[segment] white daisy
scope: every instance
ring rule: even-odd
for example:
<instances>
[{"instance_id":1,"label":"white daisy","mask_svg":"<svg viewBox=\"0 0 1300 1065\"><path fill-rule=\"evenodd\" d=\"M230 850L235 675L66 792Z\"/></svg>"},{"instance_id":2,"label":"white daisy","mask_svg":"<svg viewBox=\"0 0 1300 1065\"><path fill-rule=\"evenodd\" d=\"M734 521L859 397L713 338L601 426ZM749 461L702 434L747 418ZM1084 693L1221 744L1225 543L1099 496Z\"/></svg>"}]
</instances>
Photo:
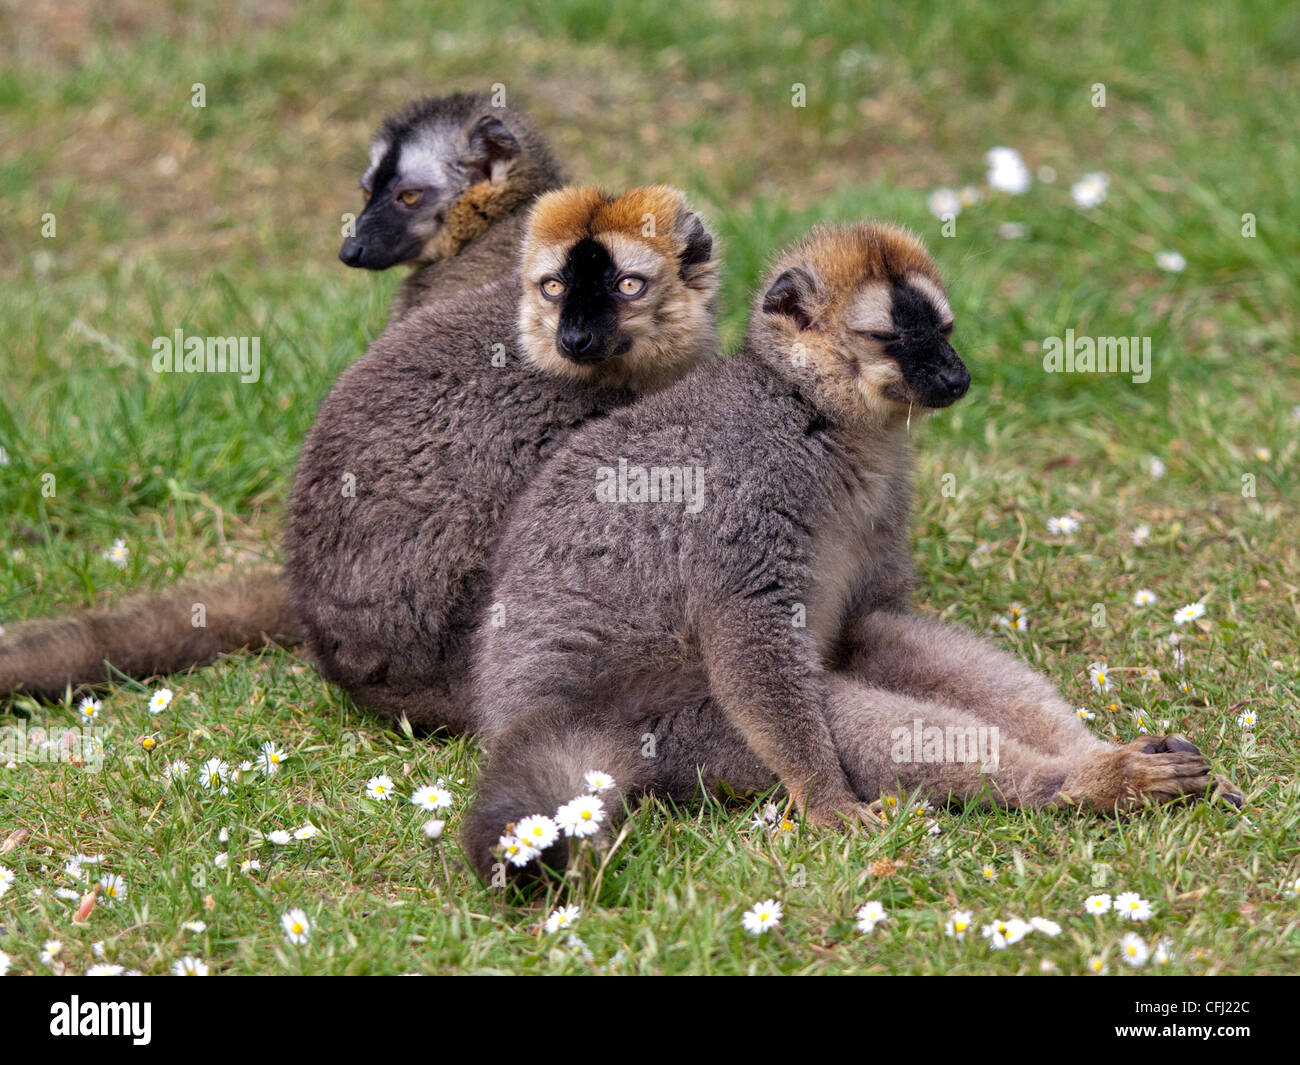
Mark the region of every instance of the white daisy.
<instances>
[{"instance_id":1,"label":"white daisy","mask_svg":"<svg viewBox=\"0 0 1300 1065\"><path fill-rule=\"evenodd\" d=\"M1097 915L1103 914L1109 912L1112 908L1112 901L1111 897L1108 893L1089 895L1084 904L1086 913Z\"/></svg>"},{"instance_id":2,"label":"white daisy","mask_svg":"<svg viewBox=\"0 0 1300 1065\"><path fill-rule=\"evenodd\" d=\"M1255 454L1256 458L1264 462L1268 462L1272 460L1272 454L1271 449L1264 447L1259 447L1255 449Z\"/></svg>"},{"instance_id":3,"label":"white daisy","mask_svg":"<svg viewBox=\"0 0 1300 1065\"><path fill-rule=\"evenodd\" d=\"M377 775L368 780L365 793L368 798L378 801L389 801L393 795L394 785L392 779L387 775Z\"/></svg>"},{"instance_id":4,"label":"white daisy","mask_svg":"<svg viewBox=\"0 0 1300 1065\"><path fill-rule=\"evenodd\" d=\"M174 963L171 971L174 976L205 976L209 975L208 966L201 959L191 956L186 956Z\"/></svg>"},{"instance_id":5,"label":"white daisy","mask_svg":"<svg viewBox=\"0 0 1300 1065\"><path fill-rule=\"evenodd\" d=\"M295 908L282 915L281 924L285 937L291 944L301 945L307 942L312 927L312 921L302 909Z\"/></svg>"},{"instance_id":6,"label":"white daisy","mask_svg":"<svg viewBox=\"0 0 1300 1065\"><path fill-rule=\"evenodd\" d=\"M943 187L933 190L927 199L927 206L932 215L941 220L954 218L961 213L962 207L960 197L955 189Z\"/></svg>"},{"instance_id":7,"label":"white daisy","mask_svg":"<svg viewBox=\"0 0 1300 1065\"><path fill-rule=\"evenodd\" d=\"M1156 265L1162 270L1177 273L1182 272L1187 267L1187 261L1184 256L1175 251L1162 251L1155 254Z\"/></svg>"},{"instance_id":8,"label":"white daisy","mask_svg":"<svg viewBox=\"0 0 1300 1065\"><path fill-rule=\"evenodd\" d=\"M503 850L503 857L518 868L527 864L540 853L526 843L511 835L502 835L498 841Z\"/></svg>"},{"instance_id":9,"label":"white daisy","mask_svg":"<svg viewBox=\"0 0 1300 1065\"><path fill-rule=\"evenodd\" d=\"M1087 971L1094 975L1103 975L1107 973L1107 968L1101 956L1092 956L1086 964Z\"/></svg>"},{"instance_id":10,"label":"white daisy","mask_svg":"<svg viewBox=\"0 0 1300 1065\"><path fill-rule=\"evenodd\" d=\"M1130 540L1134 546L1143 546L1149 541L1150 535L1150 527L1144 524L1136 527L1130 535Z\"/></svg>"},{"instance_id":11,"label":"white daisy","mask_svg":"<svg viewBox=\"0 0 1300 1065\"><path fill-rule=\"evenodd\" d=\"M857 912L856 916L858 929L865 934L872 933L877 924L889 918L881 903L877 901L870 901L862 906Z\"/></svg>"},{"instance_id":12,"label":"white daisy","mask_svg":"<svg viewBox=\"0 0 1300 1065\"><path fill-rule=\"evenodd\" d=\"M1043 917L1032 917L1029 922L1032 928L1051 937L1057 936L1061 931L1061 926L1056 922Z\"/></svg>"},{"instance_id":13,"label":"white daisy","mask_svg":"<svg viewBox=\"0 0 1300 1065\"><path fill-rule=\"evenodd\" d=\"M1237 722L1240 727L1247 730L1253 729L1257 721L1256 712L1249 710L1245 710L1237 717Z\"/></svg>"},{"instance_id":14,"label":"white daisy","mask_svg":"<svg viewBox=\"0 0 1300 1065\"><path fill-rule=\"evenodd\" d=\"M996 870L991 864L985 863L982 867L981 872L982 876L988 880L992 881L997 879L998 875Z\"/></svg>"},{"instance_id":15,"label":"white daisy","mask_svg":"<svg viewBox=\"0 0 1300 1065\"><path fill-rule=\"evenodd\" d=\"M287 845L291 840L291 835L287 830L279 829L268 833L266 838L276 845Z\"/></svg>"},{"instance_id":16,"label":"white daisy","mask_svg":"<svg viewBox=\"0 0 1300 1065\"><path fill-rule=\"evenodd\" d=\"M107 963L99 963L86 968L85 975L89 977L98 977L117 976L122 975L125 971L124 966Z\"/></svg>"},{"instance_id":17,"label":"white daisy","mask_svg":"<svg viewBox=\"0 0 1300 1065\"><path fill-rule=\"evenodd\" d=\"M1171 963L1174 959L1174 955L1172 951L1172 940L1168 938L1162 938L1158 940L1152 956L1153 960L1156 964L1163 965Z\"/></svg>"},{"instance_id":18,"label":"white daisy","mask_svg":"<svg viewBox=\"0 0 1300 1065\"><path fill-rule=\"evenodd\" d=\"M308 822L303 825L293 830L293 838L300 841L310 840L316 837L319 833L319 829L310 822Z\"/></svg>"},{"instance_id":19,"label":"white daisy","mask_svg":"<svg viewBox=\"0 0 1300 1065\"><path fill-rule=\"evenodd\" d=\"M742 924L745 929L754 935L758 936L780 925L783 911L782 904L772 899L767 899L757 904L742 916Z\"/></svg>"},{"instance_id":20,"label":"white daisy","mask_svg":"<svg viewBox=\"0 0 1300 1065\"><path fill-rule=\"evenodd\" d=\"M615 786L615 779L601 771L589 771L584 776L585 784L592 794L611 789Z\"/></svg>"},{"instance_id":21,"label":"white daisy","mask_svg":"<svg viewBox=\"0 0 1300 1065\"><path fill-rule=\"evenodd\" d=\"M126 881L120 876L116 874L105 874L99 881L101 889L100 893L105 902L110 904L125 898L128 892Z\"/></svg>"},{"instance_id":22,"label":"white daisy","mask_svg":"<svg viewBox=\"0 0 1300 1065\"><path fill-rule=\"evenodd\" d=\"M259 871L261 868L259 859L246 859L240 863L239 867L241 872L248 874Z\"/></svg>"},{"instance_id":23,"label":"white daisy","mask_svg":"<svg viewBox=\"0 0 1300 1065\"><path fill-rule=\"evenodd\" d=\"M1200 618L1205 615L1206 609L1200 601L1186 605L1175 612L1173 619L1175 624L1180 626Z\"/></svg>"},{"instance_id":24,"label":"white daisy","mask_svg":"<svg viewBox=\"0 0 1300 1065\"><path fill-rule=\"evenodd\" d=\"M453 800L452 794L447 788L436 785L426 785L417 789L411 796L410 801L421 808L430 812L451 807Z\"/></svg>"},{"instance_id":25,"label":"white daisy","mask_svg":"<svg viewBox=\"0 0 1300 1065\"><path fill-rule=\"evenodd\" d=\"M1090 679L1094 689L1104 692L1110 692L1115 686L1110 679L1108 668L1105 663L1093 663L1088 668Z\"/></svg>"},{"instance_id":26,"label":"white daisy","mask_svg":"<svg viewBox=\"0 0 1300 1065\"><path fill-rule=\"evenodd\" d=\"M1092 712L1083 707L1078 707L1075 714L1082 720L1086 721L1090 721L1094 720L1096 716L1095 712Z\"/></svg>"},{"instance_id":27,"label":"white daisy","mask_svg":"<svg viewBox=\"0 0 1300 1065\"><path fill-rule=\"evenodd\" d=\"M1155 603L1157 600L1155 593L1148 589L1139 589L1134 593L1133 600L1134 605L1141 606L1149 605Z\"/></svg>"},{"instance_id":28,"label":"white daisy","mask_svg":"<svg viewBox=\"0 0 1300 1065\"><path fill-rule=\"evenodd\" d=\"M165 710L170 704L173 698L173 694L171 690L166 688L162 688L152 694L149 700L148 709L151 714L158 714Z\"/></svg>"},{"instance_id":29,"label":"white daisy","mask_svg":"<svg viewBox=\"0 0 1300 1065\"><path fill-rule=\"evenodd\" d=\"M267 777L275 776L280 770L287 754L272 741L265 741L261 747L259 757L259 769Z\"/></svg>"},{"instance_id":30,"label":"white daisy","mask_svg":"<svg viewBox=\"0 0 1300 1065\"><path fill-rule=\"evenodd\" d=\"M1092 172L1086 174L1071 186L1070 195L1076 204L1085 208L1094 208L1098 206L1106 199L1109 182L1108 175L1103 172Z\"/></svg>"},{"instance_id":31,"label":"white daisy","mask_svg":"<svg viewBox=\"0 0 1300 1065\"><path fill-rule=\"evenodd\" d=\"M1063 536L1072 534L1080 528L1080 522L1070 514L1057 517L1050 517L1047 521L1047 530L1054 535Z\"/></svg>"},{"instance_id":32,"label":"white daisy","mask_svg":"<svg viewBox=\"0 0 1300 1065\"><path fill-rule=\"evenodd\" d=\"M971 911L954 911L945 926L946 934L958 940L963 940L966 933L970 928L972 917Z\"/></svg>"},{"instance_id":33,"label":"white daisy","mask_svg":"<svg viewBox=\"0 0 1300 1065\"><path fill-rule=\"evenodd\" d=\"M199 773L198 782L207 791L217 791L224 794L226 790L225 786L229 776L230 767L226 762L218 758L211 758L203 764Z\"/></svg>"},{"instance_id":34,"label":"white daisy","mask_svg":"<svg viewBox=\"0 0 1300 1065\"><path fill-rule=\"evenodd\" d=\"M515 834L522 841L539 852L545 851L559 837L560 831L555 822L551 818L541 815L532 815L521 820L517 825Z\"/></svg>"},{"instance_id":35,"label":"white daisy","mask_svg":"<svg viewBox=\"0 0 1300 1065\"><path fill-rule=\"evenodd\" d=\"M16 877L12 870L4 866L0 866L0 898L14 885Z\"/></svg>"},{"instance_id":36,"label":"white daisy","mask_svg":"<svg viewBox=\"0 0 1300 1065\"><path fill-rule=\"evenodd\" d=\"M433 840L439 839L443 833L445 822L444 820L429 820L422 825L422 830L426 838Z\"/></svg>"},{"instance_id":37,"label":"white daisy","mask_svg":"<svg viewBox=\"0 0 1300 1065\"><path fill-rule=\"evenodd\" d=\"M1134 921L1145 921L1151 916L1152 910L1151 904L1137 893L1133 892L1126 892L1118 895L1114 900L1113 907L1116 913L1123 919Z\"/></svg>"},{"instance_id":38,"label":"white daisy","mask_svg":"<svg viewBox=\"0 0 1300 1065\"><path fill-rule=\"evenodd\" d=\"M595 795L578 796L557 811L555 820L567 836L587 837L596 833L605 817L603 802Z\"/></svg>"},{"instance_id":39,"label":"white daisy","mask_svg":"<svg viewBox=\"0 0 1300 1065\"><path fill-rule=\"evenodd\" d=\"M184 930L199 934L207 930L206 922L199 920L194 921L184 922L182 926Z\"/></svg>"},{"instance_id":40,"label":"white daisy","mask_svg":"<svg viewBox=\"0 0 1300 1065\"><path fill-rule=\"evenodd\" d=\"M116 568L123 569L127 565L129 550L122 539L115 539L111 547L103 553L102 557Z\"/></svg>"},{"instance_id":41,"label":"white daisy","mask_svg":"<svg viewBox=\"0 0 1300 1065\"><path fill-rule=\"evenodd\" d=\"M554 933L560 930L570 928L578 919L580 915L580 907L572 905L567 905L556 909L549 915L544 924L544 928L547 933Z\"/></svg>"},{"instance_id":42,"label":"white daisy","mask_svg":"<svg viewBox=\"0 0 1300 1065\"><path fill-rule=\"evenodd\" d=\"M77 709L83 718L88 721L93 721L98 719L103 703L99 700L89 696L82 699L79 703Z\"/></svg>"},{"instance_id":43,"label":"white daisy","mask_svg":"<svg viewBox=\"0 0 1300 1065\"><path fill-rule=\"evenodd\" d=\"M1014 195L1025 194L1032 182L1032 175L1020 154L1013 149L999 146L988 151L985 155L985 160L988 166L987 183L995 189Z\"/></svg>"},{"instance_id":44,"label":"white daisy","mask_svg":"<svg viewBox=\"0 0 1300 1065\"><path fill-rule=\"evenodd\" d=\"M1121 956L1126 963L1134 967L1139 967L1145 964L1149 956L1149 951L1144 939L1135 933L1131 932L1122 937L1120 941Z\"/></svg>"},{"instance_id":45,"label":"white daisy","mask_svg":"<svg viewBox=\"0 0 1300 1065\"><path fill-rule=\"evenodd\" d=\"M53 967L61 954L63 949L63 942L56 940L48 940L43 943L39 956L40 962L48 967Z\"/></svg>"},{"instance_id":46,"label":"white daisy","mask_svg":"<svg viewBox=\"0 0 1300 1065\"><path fill-rule=\"evenodd\" d=\"M217 854L214 858L214 865L219 869L223 869L227 868L229 861L229 854L224 852Z\"/></svg>"},{"instance_id":47,"label":"white daisy","mask_svg":"<svg viewBox=\"0 0 1300 1065\"><path fill-rule=\"evenodd\" d=\"M0 977L6 976L11 965L11 960L8 954L0 950Z\"/></svg>"}]
</instances>

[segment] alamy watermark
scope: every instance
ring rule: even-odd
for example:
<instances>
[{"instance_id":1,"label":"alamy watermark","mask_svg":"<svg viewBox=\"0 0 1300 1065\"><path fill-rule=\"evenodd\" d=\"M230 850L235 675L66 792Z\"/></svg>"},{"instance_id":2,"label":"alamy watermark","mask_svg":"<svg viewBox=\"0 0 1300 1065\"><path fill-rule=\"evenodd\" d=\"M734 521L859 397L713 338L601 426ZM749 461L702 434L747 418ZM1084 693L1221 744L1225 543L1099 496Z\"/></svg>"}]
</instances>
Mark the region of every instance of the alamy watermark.
<instances>
[{"instance_id":1,"label":"alamy watermark","mask_svg":"<svg viewBox=\"0 0 1300 1065\"><path fill-rule=\"evenodd\" d=\"M100 726L63 727L51 729L21 723L0 727L0 765L12 763L47 764L67 764L80 767L90 772L102 771L105 758L105 740L109 731Z\"/></svg>"},{"instance_id":2,"label":"alamy watermark","mask_svg":"<svg viewBox=\"0 0 1300 1065\"><path fill-rule=\"evenodd\" d=\"M184 331L178 327L172 335L155 337L152 342L152 368L157 373L237 373L242 383L255 383L260 377L260 337L185 336Z\"/></svg>"},{"instance_id":3,"label":"alamy watermark","mask_svg":"<svg viewBox=\"0 0 1300 1065\"><path fill-rule=\"evenodd\" d=\"M1064 337L1047 337L1043 342L1043 368L1046 373L1131 373L1133 383L1146 383L1151 379L1151 337L1076 337L1073 329L1067 329Z\"/></svg>"},{"instance_id":4,"label":"alamy watermark","mask_svg":"<svg viewBox=\"0 0 1300 1065\"><path fill-rule=\"evenodd\" d=\"M896 763L979 763L983 772L997 771L1000 761L1000 739L998 726L926 726L923 720L918 718L910 726L898 726L891 730L891 759Z\"/></svg>"},{"instance_id":5,"label":"alamy watermark","mask_svg":"<svg viewBox=\"0 0 1300 1065\"><path fill-rule=\"evenodd\" d=\"M606 503L684 503L686 512L698 514L704 506L704 468L700 466L657 466L647 467L629 464L626 459L619 459L618 468L602 467L597 469L596 501Z\"/></svg>"}]
</instances>

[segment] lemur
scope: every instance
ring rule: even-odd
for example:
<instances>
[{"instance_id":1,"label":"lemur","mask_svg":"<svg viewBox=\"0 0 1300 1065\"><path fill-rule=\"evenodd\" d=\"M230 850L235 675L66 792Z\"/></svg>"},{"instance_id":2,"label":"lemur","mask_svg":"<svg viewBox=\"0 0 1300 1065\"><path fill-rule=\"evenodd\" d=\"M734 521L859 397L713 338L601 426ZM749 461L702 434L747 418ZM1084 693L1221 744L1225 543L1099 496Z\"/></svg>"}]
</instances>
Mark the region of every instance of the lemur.
<instances>
[{"instance_id":1,"label":"lemur","mask_svg":"<svg viewBox=\"0 0 1300 1065\"><path fill-rule=\"evenodd\" d=\"M1148 738L1117 748L1090 734L1049 683L1015 658L958 629L908 613L914 574L907 544L910 483L909 415L949 406L967 392L970 375L949 340L954 324L942 278L919 239L898 228L866 224L814 230L779 258L762 288L741 352L716 371L697 375L571 436L520 499L499 542L493 583L500 624L483 628L474 666L475 719L488 755L462 836L470 861L486 877L502 857L499 841L530 814L553 816L561 805L588 791L587 772L612 774L616 789L602 795L605 835L639 794L690 796L698 783L749 791L781 783L812 825L877 822L869 803L891 787L921 790L938 801L980 799L1033 808L1072 804L1109 812L1144 801L1205 794L1214 782L1205 757L1183 737ZM999 762L896 760L898 728L911 733L917 720L926 727L999 728ZM543 838L538 862L563 869L572 840ZM552 279L525 274L544 290ZM1241 793L1219 782L1234 803Z\"/></svg>"},{"instance_id":2,"label":"lemur","mask_svg":"<svg viewBox=\"0 0 1300 1065\"><path fill-rule=\"evenodd\" d=\"M713 239L679 190L655 185L612 196L593 188L568 188L543 195L530 213L521 253L522 277L545 276L540 285L513 275L453 301L417 308L389 329L341 379L323 406L302 453L293 489L286 541L291 600L321 671L364 706L425 731L441 727L458 733L474 727L467 687L472 636L481 621L492 623L488 578L491 554L509 506L571 431L668 384L717 353L714 299L719 278Z\"/></svg>"},{"instance_id":3,"label":"lemur","mask_svg":"<svg viewBox=\"0 0 1300 1065\"><path fill-rule=\"evenodd\" d=\"M527 118L479 93L420 99L386 119L372 141L370 163L360 182L369 201L339 255L349 265L380 269L405 261L417 264L394 298L391 322L423 303L449 299L515 272L527 212L538 196L562 184L562 172L549 147ZM84 610L65 616L7 625L0 639L0 697L17 690L57 699L66 689L108 681L111 668L134 678L176 672L244 647L300 643L304 634L288 603L281 568L260 566L227 576L214 576L154 594L137 595L109 608Z\"/></svg>"}]
</instances>

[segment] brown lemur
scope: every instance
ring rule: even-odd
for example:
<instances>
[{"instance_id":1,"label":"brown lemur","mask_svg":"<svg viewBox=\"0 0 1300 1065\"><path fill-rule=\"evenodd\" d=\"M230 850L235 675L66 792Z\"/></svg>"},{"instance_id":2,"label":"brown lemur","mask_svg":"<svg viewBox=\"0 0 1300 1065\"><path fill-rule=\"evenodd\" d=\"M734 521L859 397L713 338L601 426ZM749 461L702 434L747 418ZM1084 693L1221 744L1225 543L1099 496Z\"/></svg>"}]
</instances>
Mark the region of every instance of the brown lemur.
<instances>
[{"instance_id":1,"label":"brown lemur","mask_svg":"<svg viewBox=\"0 0 1300 1065\"><path fill-rule=\"evenodd\" d=\"M543 195L529 215L518 273L457 300L418 308L393 325L341 379L323 405L301 455L293 489L286 541L291 598L318 667L362 705L421 730L473 728L468 690L471 637L481 621L493 622L489 562L508 507L569 433L591 420L666 386L700 363L717 357L714 301L719 277L713 239L679 190L654 185L614 197L592 188L568 188Z\"/></svg>"},{"instance_id":2,"label":"brown lemur","mask_svg":"<svg viewBox=\"0 0 1300 1065\"><path fill-rule=\"evenodd\" d=\"M417 264L394 298L392 322L421 303L452 298L515 272L527 211L540 195L562 184L563 174L548 145L525 116L479 93L420 99L385 120L373 139L370 162L361 182L369 201L339 253L345 263L378 269L404 262ZM107 681L112 669L137 677L178 672L240 648L301 642L302 631L289 606L280 567L255 566L228 576L213 576L155 594L136 595L108 608L83 610L67 616L7 624L0 638L0 697L17 690L56 699L68 688Z\"/></svg>"},{"instance_id":3,"label":"brown lemur","mask_svg":"<svg viewBox=\"0 0 1300 1065\"><path fill-rule=\"evenodd\" d=\"M571 436L520 499L499 542L493 576L499 624L483 628L474 667L475 716L488 756L462 836L469 859L485 877L501 859L498 839L529 814L547 815L586 791L589 770L612 774L617 787L603 794L605 836L639 794L690 797L703 784L751 791L781 783L814 825L872 819L863 805L894 788L919 789L935 800L982 800L1034 808L1076 803L1100 812L1207 791L1213 783L1205 757L1182 737L1149 738L1118 748L1092 736L1047 681L1011 656L960 630L907 613L914 573L907 542L910 484L909 415L948 406L965 394L971 378L949 340L954 321L939 272L920 241L903 230L876 224L816 229L779 258L761 290L741 352L721 367L699 374ZM899 750L900 728L910 738L916 723L977 738L982 727L1000 730L999 759L935 761ZM571 841L562 835L539 856L542 863L562 869Z\"/></svg>"}]
</instances>

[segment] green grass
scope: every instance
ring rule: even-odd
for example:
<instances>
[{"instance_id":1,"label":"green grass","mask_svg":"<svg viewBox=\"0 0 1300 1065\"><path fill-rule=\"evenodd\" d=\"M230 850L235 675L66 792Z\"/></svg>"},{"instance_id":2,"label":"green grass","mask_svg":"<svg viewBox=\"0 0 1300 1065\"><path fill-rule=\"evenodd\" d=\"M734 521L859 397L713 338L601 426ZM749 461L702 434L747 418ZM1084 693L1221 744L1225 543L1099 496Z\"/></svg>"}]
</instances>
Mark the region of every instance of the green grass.
<instances>
[{"instance_id":1,"label":"green grass","mask_svg":"<svg viewBox=\"0 0 1300 1065\"><path fill-rule=\"evenodd\" d=\"M1095 955L1119 972L1117 920L1082 916L1082 899L1097 890L1137 890L1156 907L1142 934L1174 941L1173 973L1294 972L1300 964L1300 902L1281 889L1300 875L1297 487L1300 148L1292 130L1300 16L1275 4L1194 2L1145 13L1114 0L1038 5L959 2L925 13L905 4L722 2L662 14L653 4L479 0L438 5L245 6L243 18L125 3L109 19L72 4L0 17L0 177L7 194L0 244L3 394L0 398L0 623L48 614L249 557L275 557L294 454L333 379L381 328L396 276L349 273L333 259L373 124L411 94L500 83L547 128L575 176L616 186L661 179L685 186L723 236L725 337L738 339L758 273L774 250L818 220L883 216L924 234L949 278L972 395L921 429L915 530L922 610L981 631L1018 601L1031 619L1028 632L994 635L1097 715L1091 728L1122 741L1136 735L1136 715L1190 734L1249 795L1245 819L1215 805L1148 812L1127 821L975 810L939 813L940 835L905 817L874 840L804 832L773 844L746 827L757 800L679 808L645 804L612 858L539 906L502 898L464 872L453 836L474 781L474 744L410 739L357 709L289 653L244 656L165 682L178 696L166 713L147 714L148 685L124 684L103 697L109 752L103 773L35 763L0 770L0 835L28 832L0 861L16 878L0 902L0 947L17 971L42 971L41 943L59 938L71 972L93 964L92 942L126 967L160 973L189 953L221 972L984 973L1082 971ZM149 343L173 331L263 337L260 383L152 374ZM1153 380L1042 373L1042 341L1065 332L1152 338ZM985 191L945 238L925 204L933 187L983 184L983 152L1003 143L1059 174L1019 198ZM215 796L162 782L165 760L253 759L265 739L293 753L282 772ZM421 836L422 811L364 799L365 780L385 772L401 789L445 777L458 795L440 855ZM960 944L942 933L949 911L1055 918L1064 930L994 954L976 934ZM128 897L74 925L63 864L77 852L106 855L104 870L127 878ZM536 927L557 901L577 901L592 961ZM75 707L17 702L8 724L54 729L77 724ZM781 932L757 941L740 930L740 914L769 896L786 906ZM1073 206L1068 185L1093 169L1110 174L1109 198L1093 212ZM1183 632L1184 671L1168 655L1172 611L1199 599L1208 613ZM286 945L277 918L300 905L318 922L307 947ZM1113 699L1091 691L1086 666L1099 659L1122 669ZM852 913L873 898L891 914L870 938L856 934ZM312 821L316 839L275 848L260 835ZM1073 538L1050 538L1045 519L1074 510L1084 522ZM1184 273L1158 271L1153 255L1169 248L1187 257ZM115 537L131 548L120 572L101 557ZM207 108L189 106L192 83L207 85ZM1024 240L998 236L1003 221L1023 223ZM1136 588L1155 590L1155 607L1132 606ZM1093 84L1106 84L1107 108L1090 106ZM794 83L807 86L807 107L789 105ZM57 237L40 237L44 213L55 213ZM1252 733L1236 724L1243 707L1259 717Z\"/></svg>"}]
</instances>

